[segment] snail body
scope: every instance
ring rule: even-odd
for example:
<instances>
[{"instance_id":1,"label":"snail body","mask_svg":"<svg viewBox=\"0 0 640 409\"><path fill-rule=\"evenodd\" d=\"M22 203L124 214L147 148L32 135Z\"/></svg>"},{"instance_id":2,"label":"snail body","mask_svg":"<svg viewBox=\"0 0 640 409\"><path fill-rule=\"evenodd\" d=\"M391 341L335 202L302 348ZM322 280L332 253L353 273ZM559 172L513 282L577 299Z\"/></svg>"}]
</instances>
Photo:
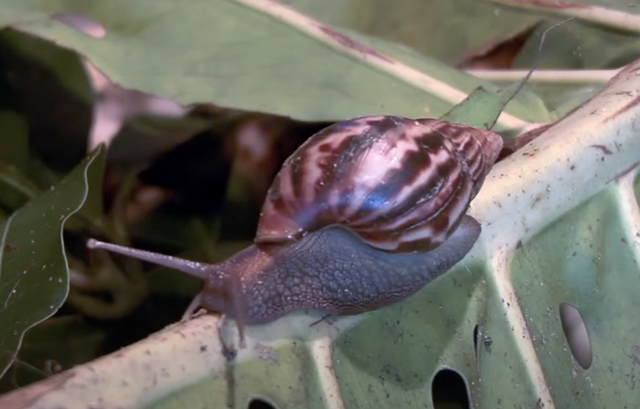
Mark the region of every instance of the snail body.
<instances>
[{"instance_id":1,"label":"snail body","mask_svg":"<svg viewBox=\"0 0 640 409\"><path fill-rule=\"evenodd\" d=\"M471 250L480 233L480 224L465 213L502 149L502 138L493 132L433 119L411 119L394 116L369 116L337 123L318 132L298 148L284 163L267 194L253 244L220 263L206 264L91 240L87 247L108 250L179 270L203 279L203 288L184 315L186 319L199 308L223 313L227 317L236 319L239 326L268 323L295 310L310 309L338 315L350 315L378 309L408 297L451 268Z\"/></svg>"},{"instance_id":2,"label":"snail body","mask_svg":"<svg viewBox=\"0 0 640 409\"><path fill-rule=\"evenodd\" d=\"M312 309L335 315L352 315L375 310L394 303L414 293L452 267L460 260L460 254L466 254L472 247L480 233L480 224L469 216L465 216L459 226L449 240L430 252L415 252L395 254L379 250L365 243L351 230L340 225L325 227L287 245L264 246L255 244L216 266L219 271L250 271L254 274L241 276L243 315L244 323L250 325L267 323L296 310ZM210 311L228 311L229 318L237 318L232 303L236 294L230 293L222 303L217 291L225 280L222 274L211 280L205 278L200 305Z\"/></svg>"}]
</instances>

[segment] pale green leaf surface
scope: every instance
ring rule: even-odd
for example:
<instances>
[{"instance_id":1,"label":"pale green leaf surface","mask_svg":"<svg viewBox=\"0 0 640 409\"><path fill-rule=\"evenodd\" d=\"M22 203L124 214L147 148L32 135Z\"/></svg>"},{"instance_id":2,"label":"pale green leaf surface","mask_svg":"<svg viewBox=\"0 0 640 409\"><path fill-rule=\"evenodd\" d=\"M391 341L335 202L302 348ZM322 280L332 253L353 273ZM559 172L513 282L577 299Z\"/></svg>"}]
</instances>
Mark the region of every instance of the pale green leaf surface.
<instances>
[{"instance_id":1,"label":"pale green leaf surface","mask_svg":"<svg viewBox=\"0 0 640 409\"><path fill-rule=\"evenodd\" d=\"M423 54L452 65L459 63L468 53L480 50L504 37L539 21L546 20L535 31L517 57L514 66L521 69L529 69L537 57L542 32L563 19L547 14L525 12L487 1L461 0L406 0L400 3L394 0L327 0L320 2L313 0L287 0L281 1L328 24L360 31L365 34L408 45ZM576 20L557 27L549 32L541 53L539 69L617 68L632 61L640 51L640 46L635 35L617 32ZM529 86L549 107L573 103L571 94L564 91L562 84L558 83L551 87ZM639 14L640 2L620 0L580 0L576 3L585 3L612 8L626 13ZM566 108L557 113L567 113Z\"/></svg>"},{"instance_id":2,"label":"pale green leaf surface","mask_svg":"<svg viewBox=\"0 0 640 409\"><path fill-rule=\"evenodd\" d=\"M640 50L636 35L618 33L576 20L572 20L557 27L549 32L540 59L540 68L565 69L576 69L583 68L596 69L617 68L632 61L634 57ZM525 69L531 66L534 56L533 51L538 49L540 36L542 32L562 18L554 18L551 22L540 25L525 45L523 49L514 62L514 67ZM624 11L637 13L637 6Z\"/></svg>"},{"instance_id":3,"label":"pale green leaf surface","mask_svg":"<svg viewBox=\"0 0 640 409\"><path fill-rule=\"evenodd\" d=\"M482 1L470 0L404 0L400 2L393 0L324 0L320 2L313 0L280 0L289 5L328 24L357 30L365 34L385 39L412 47L425 55L431 56L449 65L455 65L468 53L476 50L504 35L510 34L538 21L540 17Z\"/></svg>"},{"instance_id":4,"label":"pale green leaf surface","mask_svg":"<svg viewBox=\"0 0 640 409\"><path fill-rule=\"evenodd\" d=\"M361 54L346 43L328 45L333 41L318 33L316 23L294 17L280 18L280 11L266 12L233 0L185 1L178 7L171 1L100 1L88 3L76 0L63 0L55 2L17 2L1 5L0 12L12 14L21 9L25 14L14 27L52 40L85 56L117 84L175 99L182 103L211 102L227 107L281 114L304 120L338 120L362 115L399 114L412 117L440 116L482 82L478 79L457 72L407 49L360 35L353 35L380 52L407 64L409 71L396 63L393 75L379 67L382 60ZM105 38L93 38L47 17L58 12L75 12L102 24L106 30ZM546 112L538 107L521 112L531 120L542 121L546 120Z\"/></svg>"},{"instance_id":5,"label":"pale green leaf surface","mask_svg":"<svg viewBox=\"0 0 640 409\"><path fill-rule=\"evenodd\" d=\"M463 123L468 125L487 129L500 114L506 102L502 101L497 95L491 93L480 87L472 92L463 102L453 107L451 110L441 117L443 120L455 123Z\"/></svg>"},{"instance_id":6,"label":"pale green leaf surface","mask_svg":"<svg viewBox=\"0 0 640 409\"><path fill-rule=\"evenodd\" d=\"M527 78L525 77L518 82L495 92L490 92L483 87L479 87L472 91L466 99L452 108L452 109L440 118L443 120L456 123L463 123L472 126L485 129L494 129L496 122L504 109L522 90L526 84Z\"/></svg>"},{"instance_id":7,"label":"pale green leaf surface","mask_svg":"<svg viewBox=\"0 0 640 409\"><path fill-rule=\"evenodd\" d=\"M90 186L101 186L105 152L104 148L100 148L78 165L67 177L11 215L0 227L0 374L4 374L20 347L25 331L53 315L65 300L68 292L68 273L62 238L62 229L66 220L81 208L88 196Z\"/></svg>"},{"instance_id":8,"label":"pale green leaf surface","mask_svg":"<svg viewBox=\"0 0 640 409\"><path fill-rule=\"evenodd\" d=\"M640 310L638 263L636 223L628 223L636 217L624 210L626 199L636 200L633 196L633 178L627 178L623 186L615 185L608 188L543 230L515 254L511 270L511 279L524 313L529 334L557 407L623 407L631 404L630 397L637 395L633 374L638 364L636 360L640 355L637 336L640 326L632 311ZM560 303L569 303L580 311L587 326L594 354L593 365L585 372L568 353L558 310ZM626 198L618 196L631 194ZM576 392L570 395L567 390Z\"/></svg>"}]
</instances>

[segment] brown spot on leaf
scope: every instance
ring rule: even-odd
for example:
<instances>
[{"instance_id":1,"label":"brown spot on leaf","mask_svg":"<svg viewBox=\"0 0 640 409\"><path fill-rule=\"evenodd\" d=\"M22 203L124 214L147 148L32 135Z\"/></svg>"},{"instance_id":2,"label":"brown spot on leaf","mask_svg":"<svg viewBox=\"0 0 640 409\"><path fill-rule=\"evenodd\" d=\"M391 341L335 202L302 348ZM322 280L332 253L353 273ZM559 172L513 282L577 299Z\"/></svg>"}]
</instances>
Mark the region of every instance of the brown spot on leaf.
<instances>
[{"instance_id":1,"label":"brown spot on leaf","mask_svg":"<svg viewBox=\"0 0 640 409\"><path fill-rule=\"evenodd\" d=\"M385 61L389 63L395 63L395 60L390 59L367 46L348 37L342 34L332 30L327 27L323 25L316 25L322 32L342 46L348 48L352 49L362 54L376 58Z\"/></svg>"},{"instance_id":2,"label":"brown spot on leaf","mask_svg":"<svg viewBox=\"0 0 640 409\"><path fill-rule=\"evenodd\" d=\"M617 174L606 183L618 183L620 179L631 172L635 169L640 165L640 162L636 162L630 166L625 169L621 172Z\"/></svg>"},{"instance_id":3,"label":"brown spot on leaf","mask_svg":"<svg viewBox=\"0 0 640 409\"><path fill-rule=\"evenodd\" d=\"M640 360L636 354L638 352L637 349L639 347L635 346L632 349L631 354L627 354L627 355L631 360L633 364L635 364L640 365Z\"/></svg>"},{"instance_id":4,"label":"brown spot on leaf","mask_svg":"<svg viewBox=\"0 0 640 409\"><path fill-rule=\"evenodd\" d=\"M640 95L639 95L633 99L623 107L618 110L615 112L605 120L605 122L609 121L626 112L634 107L640 103Z\"/></svg>"},{"instance_id":5,"label":"brown spot on leaf","mask_svg":"<svg viewBox=\"0 0 640 409\"><path fill-rule=\"evenodd\" d=\"M596 145L591 145L592 148L595 148L607 155L611 155L612 153L612 152L607 146L600 144L594 144Z\"/></svg>"}]
</instances>

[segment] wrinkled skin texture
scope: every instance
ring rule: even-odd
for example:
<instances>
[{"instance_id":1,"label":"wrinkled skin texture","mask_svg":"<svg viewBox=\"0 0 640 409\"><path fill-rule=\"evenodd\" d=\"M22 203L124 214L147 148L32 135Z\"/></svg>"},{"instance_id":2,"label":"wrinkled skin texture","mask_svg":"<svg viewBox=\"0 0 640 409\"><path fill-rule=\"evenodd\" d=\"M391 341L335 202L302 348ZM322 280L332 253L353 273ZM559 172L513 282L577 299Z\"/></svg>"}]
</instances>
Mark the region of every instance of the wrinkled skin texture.
<instances>
[{"instance_id":1,"label":"wrinkled skin texture","mask_svg":"<svg viewBox=\"0 0 640 409\"><path fill-rule=\"evenodd\" d=\"M293 311L307 309L340 315L350 315L378 309L397 302L413 294L451 268L467 254L478 238L481 230L479 223L466 214L458 227L445 243L431 251L396 254L376 249L366 244L351 231L338 225L330 226L309 234L297 241L283 245L253 245L219 264L210 266L203 290L198 297L197 303L209 311L218 311L247 325L267 323ZM240 277L241 289L230 285L234 280L226 274L247 273ZM243 309L238 317L235 305Z\"/></svg>"}]
</instances>

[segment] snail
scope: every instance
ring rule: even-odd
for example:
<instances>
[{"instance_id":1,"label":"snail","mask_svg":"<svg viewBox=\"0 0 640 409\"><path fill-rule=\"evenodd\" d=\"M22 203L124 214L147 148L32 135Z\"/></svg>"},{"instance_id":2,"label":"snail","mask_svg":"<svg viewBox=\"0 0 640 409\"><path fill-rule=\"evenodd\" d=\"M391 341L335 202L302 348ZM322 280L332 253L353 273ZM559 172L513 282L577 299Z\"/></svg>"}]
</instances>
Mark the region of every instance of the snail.
<instances>
[{"instance_id":1,"label":"snail","mask_svg":"<svg viewBox=\"0 0 640 409\"><path fill-rule=\"evenodd\" d=\"M497 133L435 119L412 119L396 116L367 116L336 123L313 135L285 161L267 193L253 244L220 263L206 264L89 239L88 248L107 250L185 272L203 280L203 289L194 299L183 316L186 321L200 308L236 319L242 343L244 325L266 324L296 310L315 310L333 315L351 315L379 309L408 297L451 268L470 251L480 234L480 223L465 213L502 149L503 141Z\"/></svg>"}]
</instances>

